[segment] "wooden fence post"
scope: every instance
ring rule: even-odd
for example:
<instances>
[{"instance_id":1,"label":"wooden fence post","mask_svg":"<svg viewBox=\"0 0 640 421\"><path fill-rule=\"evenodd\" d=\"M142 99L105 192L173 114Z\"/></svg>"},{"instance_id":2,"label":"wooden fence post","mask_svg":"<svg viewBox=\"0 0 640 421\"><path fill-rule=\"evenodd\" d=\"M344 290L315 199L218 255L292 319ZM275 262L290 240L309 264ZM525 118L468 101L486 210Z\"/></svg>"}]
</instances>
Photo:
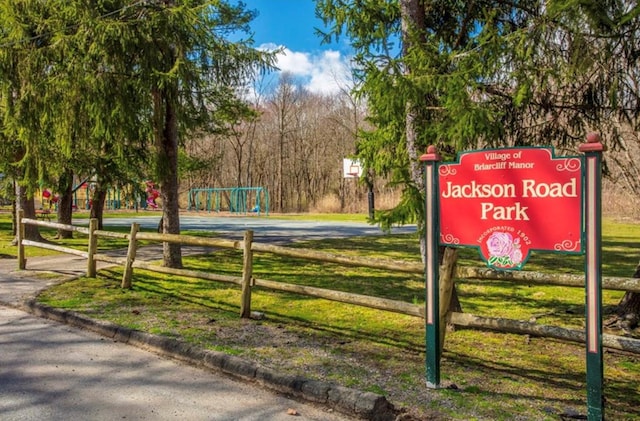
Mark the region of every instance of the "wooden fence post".
<instances>
[{"instance_id":1,"label":"wooden fence post","mask_svg":"<svg viewBox=\"0 0 640 421\"><path fill-rule=\"evenodd\" d=\"M125 269L124 270L121 286L121 288L131 288L132 285L133 263L135 259L137 248L137 243L136 236L140 226L138 223L132 223L130 231L128 248L127 252Z\"/></svg>"},{"instance_id":2,"label":"wooden fence post","mask_svg":"<svg viewBox=\"0 0 640 421\"><path fill-rule=\"evenodd\" d=\"M26 260L24 246L22 242L24 238L25 234L25 226L22 221L24 216L24 212L21 208L18 212L16 220L16 229L18 252L18 269L22 270L26 269Z\"/></svg>"},{"instance_id":3,"label":"wooden fence post","mask_svg":"<svg viewBox=\"0 0 640 421\"><path fill-rule=\"evenodd\" d=\"M442 263L439 269L439 316L440 322L439 326L440 336L440 350L442 353L444 345L447 322L446 320L449 309L452 294L455 283L455 278L456 266L458 255L458 249L447 247L444 252Z\"/></svg>"},{"instance_id":4,"label":"wooden fence post","mask_svg":"<svg viewBox=\"0 0 640 421\"><path fill-rule=\"evenodd\" d=\"M98 219L92 217L89 222L89 241L88 246L87 269L87 277L92 278L96 278L96 262L94 256L97 250L97 243L98 239L95 233L98 227Z\"/></svg>"},{"instance_id":5,"label":"wooden fence post","mask_svg":"<svg viewBox=\"0 0 640 421\"><path fill-rule=\"evenodd\" d=\"M252 270L252 256L253 254L251 249L253 238L253 230L247 230L244 235L243 250L243 263L242 282L241 305L241 311L240 318L250 318L251 312L251 304Z\"/></svg>"}]
</instances>

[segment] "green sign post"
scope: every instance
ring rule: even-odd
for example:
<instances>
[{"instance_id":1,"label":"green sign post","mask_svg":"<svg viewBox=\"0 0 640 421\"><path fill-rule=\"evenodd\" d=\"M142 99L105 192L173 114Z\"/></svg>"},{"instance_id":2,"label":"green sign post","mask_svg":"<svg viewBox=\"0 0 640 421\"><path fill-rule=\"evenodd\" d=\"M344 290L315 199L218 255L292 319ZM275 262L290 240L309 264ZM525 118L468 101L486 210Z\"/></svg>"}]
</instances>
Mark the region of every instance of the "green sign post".
<instances>
[{"instance_id":1,"label":"green sign post","mask_svg":"<svg viewBox=\"0 0 640 421\"><path fill-rule=\"evenodd\" d=\"M587 143L581 145L579 150L585 154L585 184L584 188L585 220L586 260L585 258L586 290L586 348L588 421L604 420L603 369L602 336L602 277L601 268L602 264L601 255L601 172L602 152L605 150L597 134L590 134L587 138Z\"/></svg>"},{"instance_id":2,"label":"green sign post","mask_svg":"<svg viewBox=\"0 0 640 421\"><path fill-rule=\"evenodd\" d=\"M425 314L426 330L426 359L427 387L432 388L438 388L440 384L440 329L439 306L439 259L438 255L439 239L439 212L438 203L439 189L437 172L440 159L434 146L430 146L427 151L421 158L425 165L426 216L425 220L426 252L425 272L426 276L426 310Z\"/></svg>"},{"instance_id":3,"label":"green sign post","mask_svg":"<svg viewBox=\"0 0 640 421\"><path fill-rule=\"evenodd\" d=\"M455 247L465 246L476 247L489 266L501 270L521 269L532 250L579 254L585 254L586 296L586 343L588 420L604 420L602 337L601 260L601 165L604 148L597 133L587 135L587 142L578 148L585 156L575 157L555 157L551 148L506 148L462 153L456 163L440 163L440 158L434 146L429 146L427 153L420 158L425 166L425 233L426 239L425 274L426 301L425 316L426 338L426 375L428 388L439 388L440 381L439 245ZM549 209L553 209L555 217L549 218Z\"/></svg>"}]
</instances>

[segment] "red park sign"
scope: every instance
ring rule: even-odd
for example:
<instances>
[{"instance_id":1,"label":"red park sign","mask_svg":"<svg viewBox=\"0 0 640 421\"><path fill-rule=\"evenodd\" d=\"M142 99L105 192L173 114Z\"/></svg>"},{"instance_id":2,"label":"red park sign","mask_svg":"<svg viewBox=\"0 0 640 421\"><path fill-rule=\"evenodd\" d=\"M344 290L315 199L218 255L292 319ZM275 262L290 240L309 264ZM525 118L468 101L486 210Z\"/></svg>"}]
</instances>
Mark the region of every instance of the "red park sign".
<instances>
[{"instance_id":1,"label":"red park sign","mask_svg":"<svg viewBox=\"0 0 640 421\"><path fill-rule=\"evenodd\" d=\"M443 163L438 166L440 221L440 243L444 245L478 247L481 255L489 266L499 269L521 269L532 250L537 250L578 254L583 253L582 228L582 157L555 157L551 148L527 148L507 148L461 153L457 163Z\"/></svg>"}]
</instances>

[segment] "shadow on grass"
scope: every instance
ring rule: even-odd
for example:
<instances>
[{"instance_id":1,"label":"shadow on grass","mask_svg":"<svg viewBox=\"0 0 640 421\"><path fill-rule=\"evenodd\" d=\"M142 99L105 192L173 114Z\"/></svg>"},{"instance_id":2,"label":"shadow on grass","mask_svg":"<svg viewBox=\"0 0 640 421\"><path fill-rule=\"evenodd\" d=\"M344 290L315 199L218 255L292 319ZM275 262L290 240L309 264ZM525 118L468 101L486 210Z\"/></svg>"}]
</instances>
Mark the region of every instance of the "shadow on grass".
<instances>
[{"instance_id":1,"label":"shadow on grass","mask_svg":"<svg viewBox=\"0 0 640 421\"><path fill-rule=\"evenodd\" d=\"M336 303L312 297L305 297L282 292L273 292L256 289L253 294L271 294L277 296L277 302L261 309L254 305L255 310L267 313L268 318L259 322L298 326L305 330L316 332L327 338L331 338L333 342L356 341L365 341L417 353L424 352L421 338L416 342L407 339L405 333L389 330L381 334L380 330L368 331L362 328L354 328L345 324L341 325L326 323L316 317L309 318L286 313L277 309L277 303L297 302L299 306L311 309L321 306L344 306L357 307L348 304ZM198 306L214 311L220 311L230 318L239 318L240 308L240 286L207 281L197 282L180 278L173 278L168 281L163 281L138 271L133 282L132 294L154 294L152 301L158 309L171 304L178 306L182 303ZM122 297L117 297L120 305L141 305L144 300L149 300L148 296L138 298L125 293ZM119 283L117 272L112 272L114 281ZM236 303L228 303L231 299ZM408 318L412 316L398 316Z\"/></svg>"},{"instance_id":2,"label":"shadow on grass","mask_svg":"<svg viewBox=\"0 0 640 421\"><path fill-rule=\"evenodd\" d=\"M586 374L583 368L574 372L561 371L552 359L544 368L531 368L530 364L523 361L522 365L511 364L499 358L489 359L483 359L459 352L449 351L445 348L443 366L443 373L449 368L453 371L462 366L466 372L473 372L474 378L503 379L519 383L537 384L545 389L545 393L532 393L526 394L522 392L514 393L496 392L494 387L484 386L481 380L477 385L461 389L466 393L490 396L497 399L507 398L518 399L523 397L537 399L544 402L555 402L564 405L582 406L586 404L587 387L586 382ZM604 386L607 411L618 414L640 414L640 394L637 388L637 382L632 378L624 379L608 377ZM562 391L563 396L569 391L571 395L584 395L583 398L568 397L564 398L550 396L557 393L552 390ZM559 353L569 345L557 341ZM456 381L463 379L459 377Z\"/></svg>"}]
</instances>

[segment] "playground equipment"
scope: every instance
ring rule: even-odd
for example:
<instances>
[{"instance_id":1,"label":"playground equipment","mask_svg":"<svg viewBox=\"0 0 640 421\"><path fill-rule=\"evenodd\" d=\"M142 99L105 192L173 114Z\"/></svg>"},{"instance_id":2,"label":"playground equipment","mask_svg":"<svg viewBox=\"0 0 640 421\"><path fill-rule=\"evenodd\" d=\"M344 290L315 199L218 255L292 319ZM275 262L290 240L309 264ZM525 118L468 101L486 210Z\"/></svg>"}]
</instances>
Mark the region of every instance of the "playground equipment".
<instances>
[{"instance_id":1,"label":"playground equipment","mask_svg":"<svg viewBox=\"0 0 640 421\"><path fill-rule=\"evenodd\" d=\"M150 181L146 181L147 188L145 190L148 196L147 197L147 204L150 208L155 209L159 208L155 200L159 197L159 193L153 181L149 180Z\"/></svg>"},{"instance_id":2,"label":"playground equipment","mask_svg":"<svg viewBox=\"0 0 640 421\"><path fill-rule=\"evenodd\" d=\"M267 190L262 187L235 187L233 188L194 188L189 190L187 210L205 210L208 212L226 210L232 213L241 214L254 213L258 215L263 212L268 216L269 208L269 198Z\"/></svg>"},{"instance_id":3,"label":"playground equipment","mask_svg":"<svg viewBox=\"0 0 640 421\"><path fill-rule=\"evenodd\" d=\"M154 182L150 181L145 181L145 187L146 197L140 197L140 193L131 194L131 189L111 188L107 190L105 202L105 208L111 210L116 210L124 208L135 208L139 207L145 209L149 207L153 209L158 209L157 199L159 198L159 193ZM95 185L91 182L86 181L73 187L73 203L74 209L84 209L89 210L91 207L91 198Z\"/></svg>"},{"instance_id":4,"label":"playground equipment","mask_svg":"<svg viewBox=\"0 0 640 421\"><path fill-rule=\"evenodd\" d=\"M85 183L75 186L73 190L73 205L74 209L85 209L87 210L91 208L91 202L92 188L91 183ZM121 198L121 190L117 188L113 189L107 189L107 196L105 202L105 208L111 210L121 209L123 202Z\"/></svg>"},{"instance_id":5,"label":"playground equipment","mask_svg":"<svg viewBox=\"0 0 640 421\"><path fill-rule=\"evenodd\" d=\"M105 205L107 209L112 210L120 209L122 207L121 194L121 190L117 188L115 189L109 189L107 192L106 202Z\"/></svg>"}]
</instances>

